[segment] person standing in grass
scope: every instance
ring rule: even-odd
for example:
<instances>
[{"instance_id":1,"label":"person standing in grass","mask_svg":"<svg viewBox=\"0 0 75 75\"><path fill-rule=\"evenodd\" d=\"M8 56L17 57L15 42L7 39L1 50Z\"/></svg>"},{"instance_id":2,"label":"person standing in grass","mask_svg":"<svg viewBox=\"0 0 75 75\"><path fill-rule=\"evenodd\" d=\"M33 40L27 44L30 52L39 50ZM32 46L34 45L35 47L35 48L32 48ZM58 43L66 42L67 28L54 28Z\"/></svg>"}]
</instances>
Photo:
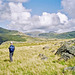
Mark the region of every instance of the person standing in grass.
<instances>
[{"instance_id":1,"label":"person standing in grass","mask_svg":"<svg viewBox=\"0 0 75 75\"><path fill-rule=\"evenodd\" d=\"M15 48L15 45L14 47L13 42L9 43L11 44L9 47L9 55L11 63L13 60L12 56L13 56Z\"/></svg>"}]
</instances>

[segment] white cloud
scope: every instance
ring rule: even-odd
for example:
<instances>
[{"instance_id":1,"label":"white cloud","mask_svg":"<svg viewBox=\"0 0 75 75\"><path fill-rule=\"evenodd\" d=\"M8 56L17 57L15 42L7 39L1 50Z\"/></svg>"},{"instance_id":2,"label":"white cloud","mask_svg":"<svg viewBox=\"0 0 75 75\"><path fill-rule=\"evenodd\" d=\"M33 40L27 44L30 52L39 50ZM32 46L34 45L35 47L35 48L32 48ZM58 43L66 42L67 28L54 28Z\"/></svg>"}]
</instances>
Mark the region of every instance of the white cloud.
<instances>
[{"instance_id":1,"label":"white cloud","mask_svg":"<svg viewBox=\"0 0 75 75\"><path fill-rule=\"evenodd\" d=\"M10 4L9 2L9 5L11 13L11 19L14 20L20 20L18 21L26 20L31 16L30 11L30 10L24 8L22 4L23 3L20 3L16 4L11 2Z\"/></svg>"},{"instance_id":2,"label":"white cloud","mask_svg":"<svg viewBox=\"0 0 75 75\"><path fill-rule=\"evenodd\" d=\"M60 20L61 23L65 23L68 22L68 17L66 15L59 12L56 14L59 16Z\"/></svg>"},{"instance_id":3,"label":"white cloud","mask_svg":"<svg viewBox=\"0 0 75 75\"><path fill-rule=\"evenodd\" d=\"M51 25L55 25L59 24L59 17L54 13L51 14L46 12L43 12L42 16L38 17L40 18L40 24L44 26L44 25L46 26L49 25L47 26Z\"/></svg>"},{"instance_id":4,"label":"white cloud","mask_svg":"<svg viewBox=\"0 0 75 75\"><path fill-rule=\"evenodd\" d=\"M12 2L6 3L2 3L2 1L0 1L0 21L3 20L9 20L10 22L9 26L8 24L9 29L12 29L24 32L33 31L38 31L45 32L54 31L59 33L71 31L75 30L75 19L68 19L68 17L66 15L59 12L57 13L51 13L43 12L41 16L36 16L38 15L31 16L31 9L27 9L21 4L23 3L16 3ZM14 2L19 1L21 0L17 0ZM21 2L24 1L26 0L22 0Z\"/></svg>"},{"instance_id":5,"label":"white cloud","mask_svg":"<svg viewBox=\"0 0 75 75\"><path fill-rule=\"evenodd\" d=\"M6 20L10 19L10 11L9 7L7 3L2 3L4 2L0 1L0 20Z\"/></svg>"},{"instance_id":6,"label":"white cloud","mask_svg":"<svg viewBox=\"0 0 75 75\"><path fill-rule=\"evenodd\" d=\"M1 0L0 3L0 7L2 3L2 2Z\"/></svg>"},{"instance_id":7,"label":"white cloud","mask_svg":"<svg viewBox=\"0 0 75 75\"><path fill-rule=\"evenodd\" d=\"M66 13L70 16L70 17L75 18L75 0L62 0L62 3L63 9L65 12Z\"/></svg>"},{"instance_id":8,"label":"white cloud","mask_svg":"<svg viewBox=\"0 0 75 75\"><path fill-rule=\"evenodd\" d=\"M14 13L16 14L12 14L12 19L13 17L11 24L8 26L12 29L16 29L17 27L17 30L25 32L32 31L40 31L45 32L54 31L59 32L57 31L61 28L62 29L64 25L64 21L65 23L69 22L67 21L67 17L65 15L61 13L60 14L63 15L66 17L62 17L60 16L59 18L58 14L59 15L59 13L56 14L54 13L51 14L46 12L43 12L41 16L32 16L31 18L30 12L22 12L22 11L21 9L20 13L16 11ZM63 21L63 25L61 25L62 22L60 21ZM22 14L23 13L25 14Z\"/></svg>"}]
</instances>

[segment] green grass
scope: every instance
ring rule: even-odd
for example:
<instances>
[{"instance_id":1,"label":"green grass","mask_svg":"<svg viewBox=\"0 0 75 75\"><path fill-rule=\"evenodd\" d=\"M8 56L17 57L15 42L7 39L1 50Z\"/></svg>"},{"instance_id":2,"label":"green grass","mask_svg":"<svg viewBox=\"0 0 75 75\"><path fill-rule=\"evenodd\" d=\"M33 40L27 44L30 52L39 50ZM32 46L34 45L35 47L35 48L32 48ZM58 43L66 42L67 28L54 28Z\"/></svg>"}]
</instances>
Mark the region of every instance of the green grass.
<instances>
[{"instance_id":1,"label":"green grass","mask_svg":"<svg viewBox=\"0 0 75 75\"><path fill-rule=\"evenodd\" d=\"M53 40L55 41L51 40L53 41L49 40L51 41L41 42L35 43L37 42L31 43L25 43L27 42L21 43L14 43L15 47L15 50L13 58L14 61L12 62L9 61L9 52L8 48L10 44L8 43L2 44L0 47L0 75L74 75L75 73L75 72L71 71L67 71L63 72L63 70L65 67L74 66L75 66L75 58L71 59L67 61L66 62L62 60L63 61L58 61L59 57L60 56L54 55L56 53L52 53L51 50L56 50L57 52L57 50L60 46L60 42L62 41L66 41L64 40ZM47 61L43 60L40 60L42 59L38 56L40 53L43 54L48 57L48 60ZM43 50L44 45L45 46L49 46L51 48L49 49ZM58 43L57 45L53 45L57 43Z\"/></svg>"}]
</instances>

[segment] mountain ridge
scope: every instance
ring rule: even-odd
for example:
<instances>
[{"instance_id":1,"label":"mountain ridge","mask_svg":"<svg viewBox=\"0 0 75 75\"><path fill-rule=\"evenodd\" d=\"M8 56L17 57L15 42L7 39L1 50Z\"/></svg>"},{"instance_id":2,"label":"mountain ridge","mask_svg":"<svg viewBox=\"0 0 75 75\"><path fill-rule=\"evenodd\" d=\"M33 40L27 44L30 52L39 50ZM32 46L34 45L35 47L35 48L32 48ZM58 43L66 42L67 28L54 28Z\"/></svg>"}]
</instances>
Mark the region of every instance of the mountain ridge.
<instances>
[{"instance_id":1,"label":"mountain ridge","mask_svg":"<svg viewBox=\"0 0 75 75\"><path fill-rule=\"evenodd\" d=\"M75 31L71 31L71 32L59 33L44 33L38 35L41 37L49 38L53 38L64 39L75 38Z\"/></svg>"},{"instance_id":2,"label":"mountain ridge","mask_svg":"<svg viewBox=\"0 0 75 75\"><path fill-rule=\"evenodd\" d=\"M43 41L45 39L38 38L36 37L34 38L28 35L26 35L26 34L15 30L11 30L5 29L0 27L0 44L4 43L2 42L10 41L23 42L27 42L32 43L30 42L35 42L39 41L40 43L41 39Z\"/></svg>"},{"instance_id":3,"label":"mountain ridge","mask_svg":"<svg viewBox=\"0 0 75 75\"><path fill-rule=\"evenodd\" d=\"M28 40L30 41L28 42L33 41L38 41L41 39L39 38L43 38L56 39L54 38L59 39L68 39L75 38L75 31L63 33L57 34L59 33L51 32L47 33L35 32L23 33L15 30L11 30L5 29L0 27L0 44L6 41L23 41L24 42ZM39 39L37 39L38 36Z\"/></svg>"},{"instance_id":4,"label":"mountain ridge","mask_svg":"<svg viewBox=\"0 0 75 75\"><path fill-rule=\"evenodd\" d=\"M26 35L15 30L11 30L5 29L0 27L0 44L6 41L26 41L26 39L21 37L25 36Z\"/></svg>"},{"instance_id":5,"label":"mountain ridge","mask_svg":"<svg viewBox=\"0 0 75 75\"><path fill-rule=\"evenodd\" d=\"M70 31L72 32L59 33L52 32L46 33L37 32L33 32L25 33L28 35L34 37L38 37L47 38L51 38L64 39L75 38L75 31Z\"/></svg>"}]
</instances>

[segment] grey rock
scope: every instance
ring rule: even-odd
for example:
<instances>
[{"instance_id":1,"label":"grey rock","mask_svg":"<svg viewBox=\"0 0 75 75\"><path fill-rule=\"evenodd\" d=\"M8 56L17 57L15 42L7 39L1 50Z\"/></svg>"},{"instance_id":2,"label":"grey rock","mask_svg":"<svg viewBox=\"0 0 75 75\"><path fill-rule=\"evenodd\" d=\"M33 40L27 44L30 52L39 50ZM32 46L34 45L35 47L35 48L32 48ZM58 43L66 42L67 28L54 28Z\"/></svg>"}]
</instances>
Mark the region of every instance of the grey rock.
<instances>
[{"instance_id":1,"label":"grey rock","mask_svg":"<svg viewBox=\"0 0 75 75\"><path fill-rule=\"evenodd\" d=\"M38 56L42 59L40 60L47 60L49 58L47 57L43 54L39 54Z\"/></svg>"},{"instance_id":2,"label":"grey rock","mask_svg":"<svg viewBox=\"0 0 75 75\"><path fill-rule=\"evenodd\" d=\"M42 57L41 60L47 60L49 58L47 57Z\"/></svg>"},{"instance_id":3,"label":"grey rock","mask_svg":"<svg viewBox=\"0 0 75 75\"><path fill-rule=\"evenodd\" d=\"M50 47L49 46L45 46L45 47L42 48L44 49L49 49Z\"/></svg>"},{"instance_id":4,"label":"grey rock","mask_svg":"<svg viewBox=\"0 0 75 75\"><path fill-rule=\"evenodd\" d=\"M55 54L55 55L58 54L56 55L61 55L61 57L65 60L67 60L71 58L75 57L75 48L74 44L72 47L72 43L73 44L75 43L72 39L72 41L67 42L59 48ZM59 60L60 60L60 59L59 58Z\"/></svg>"},{"instance_id":5,"label":"grey rock","mask_svg":"<svg viewBox=\"0 0 75 75\"><path fill-rule=\"evenodd\" d=\"M43 54L39 54L39 57L43 57L44 55Z\"/></svg>"},{"instance_id":6,"label":"grey rock","mask_svg":"<svg viewBox=\"0 0 75 75\"><path fill-rule=\"evenodd\" d=\"M50 51L53 53L56 51L54 50Z\"/></svg>"},{"instance_id":7,"label":"grey rock","mask_svg":"<svg viewBox=\"0 0 75 75\"><path fill-rule=\"evenodd\" d=\"M73 67L68 67L64 69L64 71L68 70L75 71L75 66Z\"/></svg>"}]
</instances>

